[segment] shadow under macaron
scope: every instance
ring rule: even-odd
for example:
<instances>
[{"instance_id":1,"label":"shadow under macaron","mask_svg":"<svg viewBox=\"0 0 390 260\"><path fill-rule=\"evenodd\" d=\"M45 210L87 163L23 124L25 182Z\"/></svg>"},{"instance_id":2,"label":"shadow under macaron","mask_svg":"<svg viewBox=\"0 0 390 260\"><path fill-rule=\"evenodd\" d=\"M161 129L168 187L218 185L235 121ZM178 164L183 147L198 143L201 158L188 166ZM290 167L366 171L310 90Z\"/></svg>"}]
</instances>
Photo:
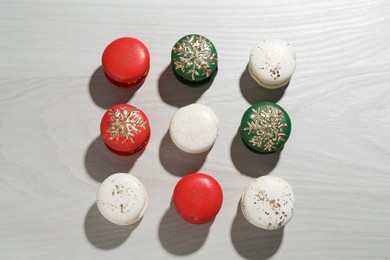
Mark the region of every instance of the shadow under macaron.
<instances>
[{"instance_id":1,"label":"shadow under macaron","mask_svg":"<svg viewBox=\"0 0 390 260\"><path fill-rule=\"evenodd\" d=\"M162 218L159 225L158 236L159 234L159 240L164 249L170 253L175 255L180 256L188 255L195 252L201 248L204 244L206 240L211 226L214 220L204 224L192 224L186 221L180 217L175 208L172 199L169 208L167 209Z\"/></svg>"},{"instance_id":2,"label":"shadow under macaron","mask_svg":"<svg viewBox=\"0 0 390 260\"><path fill-rule=\"evenodd\" d=\"M106 219L102 215L97 207L96 203L93 203L88 212L85 218L84 225L84 229L86 237L91 244L97 248L105 250L110 250L115 248L119 246L125 242L130 235L138 226L142 220L142 219L131 225L117 225L110 222Z\"/></svg>"},{"instance_id":3,"label":"shadow under macaron","mask_svg":"<svg viewBox=\"0 0 390 260\"><path fill-rule=\"evenodd\" d=\"M242 139L241 135L239 129L232 141L231 146L230 153L232 161L237 170L241 173L248 176L253 177L259 177L267 174L271 172L276 166L279 160L281 150L271 153L261 153L255 152L248 148Z\"/></svg>"},{"instance_id":4,"label":"shadow under macaron","mask_svg":"<svg viewBox=\"0 0 390 260\"><path fill-rule=\"evenodd\" d=\"M178 79L174 73L172 69L172 65L170 63L160 75L158 81L158 88L159 94L162 100L166 103L173 106L178 107L183 107L196 102L209 88L213 81L213 79L190 86L186 83Z\"/></svg>"},{"instance_id":5,"label":"shadow under macaron","mask_svg":"<svg viewBox=\"0 0 390 260\"><path fill-rule=\"evenodd\" d=\"M233 245L235 249L243 258L248 259L258 260L267 259L273 256L277 252L281 245L283 236L284 228L282 228L275 230L265 230L257 227L248 222L245 218L241 210L240 200L237 207L237 213L232 224L231 231L231 238Z\"/></svg>"},{"instance_id":6,"label":"shadow under macaron","mask_svg":"<svg viewBox=\"0 0 390 260\"><path fill-rule=\"evenodd\" d=\"M142 85L135 87L123 88L112 85L106 77L102 66L99 66L94 72L90 78L89 85L89 89L90 95L95 104L102 108L107 109L115 105L120 104L124 104L128 103L130 99L134 96L135 93Z\"/></svg>"},{"instance_id":7,"label":"shadow under macaron","mask_svg":"<svg viewBox=\"0 0 390 260\"><path fill-rule=\"evenodd\" d=\"M179 149L173 142L171 138L168 130L164 136L161 142L159 150L159 156L160 162L165 169L171 174L180 177L184 176L191 173L196 173L203 165L211 148L207 151L202 153L196 154L187 153Z\"/></svg>"},{"instance_id":8,"label":"shadow under macaron","mask_svg":"<svg viewBox=\"0 0 390 260\"><path fill-rule=\"evenodd\" d=\"M247 65L240 78L240 88L242 95L247 101L248 103L253 104L263 101L268 101L276 103L278 101L282 98L289 83L282 87L275 89L270 89L263 87L256 82L251 76L249 70Z\"/></svg>"},{"instance_id":9,"label":"shadow under macaron","mask_svg":"<svg viewBox=\"0 0 390 260\"><path fill-rule=\"evenodd\" d=\"M128 173L134 165L137 160L142 154L144 150L130 156L126 156L118 155L110 151L106 146L102 138L99 135L90 145L87 150L85 156L84 161L87 172L93 179L99 182L103 182L106 178L112 174L117 173Z\"/></svg>"},{"instance_id":10,"label":"shadow under macaron","mask_svg":"<svg viewBox=\"0 0 390 260\"><path fill-rule=\"evenodd\" d=\"M185 85L191 87L195 88L202 87L210 87L214 80L218 72L218 67L216 67L216 70L211 74L209 78L199 81L192 81L186 80L182 78L177 74L173 71L174 76ZM173 68L171 69L173 70Z\"/></svg>"}]
</instances>

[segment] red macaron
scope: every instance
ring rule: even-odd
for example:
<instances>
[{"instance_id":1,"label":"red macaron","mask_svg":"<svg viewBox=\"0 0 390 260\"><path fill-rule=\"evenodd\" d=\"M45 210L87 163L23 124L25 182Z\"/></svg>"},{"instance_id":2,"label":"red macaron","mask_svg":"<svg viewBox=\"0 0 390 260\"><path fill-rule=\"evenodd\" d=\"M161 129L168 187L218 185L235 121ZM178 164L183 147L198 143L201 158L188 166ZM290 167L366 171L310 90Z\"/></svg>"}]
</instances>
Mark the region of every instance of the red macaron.
<instances>
[{"instance_id":1,"label":"red macaron","mask_svg":"<svg viewBox=\"0 0 390 260\"><path fill-rule=\"evenodd\" d=\"M150 135L150 125L147 116L138 108L128 104L118 104L107 110L102 119L100 128L102 137L107 147L113 152L120 155L132 155L144 149L149 141Z\"/></svg>"},{"instance_id":2,"label":"red macaron","mask_svg":"<svg viewBox=\"0 0 390 260\"><path fill-rule=\"evenodd\" d=\"M137 39L129 37L124 37L115 40L108 45L105 49L102 56L102 66L108 80L114 85L120 87L136 87L142 85L149 72L150 64L150 55L148 49L142 42Z\"/></svg>"},{"instance_id":3,"label":"red macaron","mask_svg":"<svg viewBox=\"0 0 390 260\"><path fill-rule=\"evenodd\" d=\"M194 224L202 224L211 221L218 213L222 205L223 195L221 187L217 181L209 175L201 173L193 173L182 178L177 184L174 190L173 199L174 205L179 215L185 220Z\"/></svg>"}]
</instances>

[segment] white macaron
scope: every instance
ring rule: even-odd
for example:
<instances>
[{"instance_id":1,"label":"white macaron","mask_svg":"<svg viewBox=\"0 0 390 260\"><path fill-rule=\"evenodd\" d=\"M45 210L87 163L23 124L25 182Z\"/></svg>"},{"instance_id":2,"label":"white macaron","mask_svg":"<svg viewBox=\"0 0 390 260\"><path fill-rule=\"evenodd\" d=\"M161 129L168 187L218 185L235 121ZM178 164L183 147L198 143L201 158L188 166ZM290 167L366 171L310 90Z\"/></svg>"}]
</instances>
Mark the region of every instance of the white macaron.
<instances>
[{"instance_id":1,"label":"white macaron","mask_svg":"<svg viewBox=\"0 0 390 260\"><path fill-rule=\"evenodd\" d=\"M97 207L103 216L112 223L120 225L128 225L136 222L143 217L148 204L148 196L145 188L138 178L128 173L117 173L110 176L103 181L99 189L97 196Z\"/></svg>"},{"instance_id":2,"label":"white macaron","mask_svg":"<svg viewBox=\"0 0 390 260\"><path fill-rule=\"evenodd\" d=\"M170 135L173 142L178 148L188 153L202 153L210 149L213 145L218 135L219 123L218 119L212 109L207 106L199 104L192 104L181 108L175 113L171 120L169 130Z\"/></svg>"},{"instance_id":3,"label":"white macaron","mask_svg":"<svg viewBox=\"0 0 390 260\"><path fill-rule=\"evenodd\" d=\"M269 40L265 40L258 44L251 52L248 67L250 74L258 84L266 88L274 89L282 87L288 84L295 70L296 64L296 57L291 45L283 40L277 39L271 39Z\"/></svg>"},{"instance_id":4,"label":"white macaron","mask_svg":"<svg viewBox=\"0 0 390 260\"><path fill-rule=\"evenodd\" d=\"M295 210L295 201L292 187L282 178L270 176L263 176L254 180L249 186L243 194L241 200L241 209L246 219L252 224L258 227L269 230L274 230L285 226L292 218Z\"/></svg>"}]
</instances>

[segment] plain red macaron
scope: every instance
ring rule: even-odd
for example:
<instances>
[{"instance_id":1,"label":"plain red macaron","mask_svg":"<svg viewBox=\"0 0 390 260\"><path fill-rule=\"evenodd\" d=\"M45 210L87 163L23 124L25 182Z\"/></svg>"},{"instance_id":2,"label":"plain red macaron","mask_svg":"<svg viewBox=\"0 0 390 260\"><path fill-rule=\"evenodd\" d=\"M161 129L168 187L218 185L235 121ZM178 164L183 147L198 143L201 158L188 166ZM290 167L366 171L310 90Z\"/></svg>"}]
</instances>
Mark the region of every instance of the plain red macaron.
<instances>
[{"instance_id":1,"label":"plain red macaron","mask_svg":"<svg viewBox=\"0 0 390 260\"><path fill-rule=\"evenodd\" d=\"M143 83L149 71L150 63L150 55L148 49L142 42L137 39L129 37L125 37L114 40L105 49L102 56L102 66L108 80L117 87L137 87Z\"/></svg>"},{"instance_id":2,"label":"plain red macaron","mask_svg":"<svg viewBox=\"0 0 390 260\"><path fill-rule=\"evenodd\" d=\"M179 215L185 220L194 224L202 224L211 221L218 213L222 205L223 197L222 189L217 181L209 175L201 173L193 173L182 178L177 184L174 190L173 199L174 205Z\"/></svg>"},{"instance_id":3,"label":"plain red macaron","mask_svg":"<svg viewBox=\"0 0 390 260\"><path fill-rule=\"evenodd\" d=\"M102 137L104 142L111 151L120 155L132 155L142 150L148 143L150 136L150 127L148 119L144 113L138 108L128 104L120 104L114 106L107 110L102 119L100 128Z\"/></svg>"}]
</instances>

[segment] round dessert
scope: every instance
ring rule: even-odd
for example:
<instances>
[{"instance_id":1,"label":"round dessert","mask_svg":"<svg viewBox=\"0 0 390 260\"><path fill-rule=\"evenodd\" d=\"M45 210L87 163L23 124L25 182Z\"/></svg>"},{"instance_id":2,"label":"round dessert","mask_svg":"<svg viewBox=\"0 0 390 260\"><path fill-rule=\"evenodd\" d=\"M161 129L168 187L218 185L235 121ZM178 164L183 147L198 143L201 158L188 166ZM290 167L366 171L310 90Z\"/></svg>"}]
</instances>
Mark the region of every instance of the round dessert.
<instances>
[{"instance_id":1,"label":"round dessert","mask_svg":"<svg viewBox=\"0 0 390 260\"><path fill-rule=\"evenodd\" d=\"M173 199L174 205L179 215L185 220L194 224L201 224L209 222L216 216L220 209L222 204L223 198L222 190L219 184L215 179L208 175L200 173L193 173L182 178L177 184L174 190Z\"/></svg>"},{"instance_id":2,"label":"round dessert","mask_svg":"<svg viewBox=\"0 0 390 260\"><path fill-rule=\"evenodd\" d=\"M265 40L258 44L251 52L248 67L250 74L257 83L263 87L271 89L274 89L282 87L288 84L295 70L296 64L296 56L290 44L280 39L271 39L269 40Z\"/></svg>"},{"instance_id":3,"label":"round dessert","mask_svg":"<svg viewBox=\"0 0 390 260\"><path fill-rule=\"evenodd\" d=\"M138 178L132 175L125 173L117 173L110 176L102 182L97 195L97 207L103 216L112 223L120 225L128 225L136 222L143 217L148 204L148 196L145 188Z\"/></svg>"},{"instance_id":4,"label":"round dessert","mask_svg":"<svg viewBox=\"0 0 390 260\"><path fill-rule=\"evenodd\" d=\"M281 149L287 141L291 132L291 121L286 111L278 105L272 102L260 102L253 105L247 109L242 118L240 128L241 137L248 148L249 148L253 151L261 153L270 153Z\"/></svg>"},{"instance_id":5,"label":"round dessert","mask_svg":"<svg viewBox=\"0 0 390 260\"><path fill-rule=\"evenodd\" d=\"M188 153L201 153L210 149L213 145L218 135L219 123L218 119L212 109L207 106L199 104L192 104L181 108L175 113L171 120L169 130L170 135L173 142L178 148Z\"/></svg>"},{"instance_id":6,"label":"round dessert","mask_svg":"<svg viewBox=\"0 0 390 260\"><path fill-rule=\"evenodd\" d=\"M188 85L193 86L199 86L206 82L206 81L213 80L217 72L217 65L218 57L216 49L212 42L207 38L201 35L193 34L185 36L175 43L171 53L172 68L177 78Z\"/></svg>"},{"instance_id":7,"label":"round dessert","mask_svg":"<svg viewBox=\"0 0 390 260\"><path fill-rule=\"evenodd\" d=\"M144 113L138 108L128 104L118 104L107 110L102 119L100 129L102 138L107 147L113 152L120 155L131 155L140 151L146 147L150 137L150 128L148 119Z\"/></svg>"},{"instance_id":8,"label":"round dessert","mask_svg":"<svg viewBox=\"0 0 390 260\"><path fill-rule=\"evenodd\" d=\"M104 50L102 57L102 66L108 80L114 85L120 87L138 87L144 82L147 75L148 75L150 64L150 57L148 49L142 42L137 39L129 37L124 37L113 41Z\"/></svg>"},{"instance_id":9,"label":"round dessert","mask_svg":"<svg viewBox=\"0 0 390 260\"><path fill-rule=\"evenodd\" d=\"M254 180L249 186L243 194L241 200L241 209L246 219L252 224L258 227L269 230L274 230L285 226L292 218L295 210L295 201L292 187L282 178L270 176L263 176Z\"/></svg>"}]
</instances>

